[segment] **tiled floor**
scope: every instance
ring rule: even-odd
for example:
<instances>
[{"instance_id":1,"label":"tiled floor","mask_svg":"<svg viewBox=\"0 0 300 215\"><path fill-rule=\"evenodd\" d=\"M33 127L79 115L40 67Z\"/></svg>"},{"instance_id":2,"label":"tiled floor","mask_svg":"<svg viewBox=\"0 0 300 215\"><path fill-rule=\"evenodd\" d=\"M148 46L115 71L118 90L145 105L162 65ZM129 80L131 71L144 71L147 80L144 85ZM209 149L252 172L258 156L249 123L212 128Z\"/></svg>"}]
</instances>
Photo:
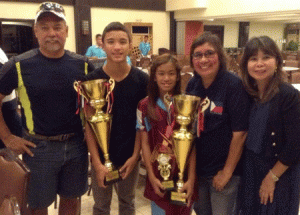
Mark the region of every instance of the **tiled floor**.
<instances>
[{"instance_id":1,"label":"tiled floor","mask_svg":"<svg viewBox=\"0 0 300 215\"><path fill-rule=\"evenodd\" d=\"M143 196L145 180L145 176L140 176L140 178L138 186L136 192L136 215L151 215L150 202L151 201L147 199ZM92 215L92 208L94 203L93 201L92 192L90 196L88 196L87 193L83 196L82 195L81 215ZM118 215L118 202L116 194L114 192L113 197L111 209L111 215ZM54 204L52 204L49 208L49 215L56 215L58 214L58 210L54 208ZM193 215L195 214L194 212Z\"/></svg>"},{"instance_id":2,"label":"tiled floor","mask_svg":"<svg viewBox=\"0 0 300 215\"><path fill-rule=\"evenodd\" d=\"M140 176L138 187L136 191L136 215L151 215L150 205L150 201L147 199L143 197L144 185L145 181L144 176ZM86 192L86 194L82 197L81 211L81 215L92 215L92 208L94 203L92 193L89 197ZM114 191L111 209L111 215L115 215L119 214L118 211L118 202L117 197L115 192ZM54 208L54 204L50 206L49 211L49 215L56 215L58 214L58 210Z\"/></svg>"},{"instance_id":3,"label":"tiled floor","mask_svg":"<svg viewBox=\"0 0 300 215\"><path fill-rule=\"evenodd\" d=\"M140 176L140 178L138 186L136 192L136 215L151 215L150 202L151 201L147 199L143 196L145 180L145 176ZM92 215L92 208L94 203L93 201L92 192L90 196L88 196L87 193L83 196L82 195L81 215ZM111 215L118 215L118 202L116 194L114 192L113 197L111 209ZM56 215L58 214L58 210L54 208L54 204L52 204L49 208L49 215ZM192 215L195 215L195 212L193 212Z\"/></svg>"}]
</instances>

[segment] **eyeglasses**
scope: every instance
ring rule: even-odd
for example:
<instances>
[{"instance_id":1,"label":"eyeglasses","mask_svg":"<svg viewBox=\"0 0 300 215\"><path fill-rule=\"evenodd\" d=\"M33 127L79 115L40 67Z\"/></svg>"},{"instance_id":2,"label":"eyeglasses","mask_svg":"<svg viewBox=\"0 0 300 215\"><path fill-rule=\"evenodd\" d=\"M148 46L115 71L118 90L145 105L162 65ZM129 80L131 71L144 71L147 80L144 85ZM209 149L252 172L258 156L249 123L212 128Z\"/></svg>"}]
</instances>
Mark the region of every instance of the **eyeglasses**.
<instances>
[{"instance_id":1,"label":"eyeglasses","mask_svg":"<svg viewBox=\"0 0 300 215\"><path fill-rule=\"evenodd\" d=\"M193 54L192 55L193 58L199 60L203 58L204 55L206 59L207 58L212 58L216 52L217 51L209 50L203 53L199 52L197 52Z\"/></svg>"},{"instance_id":2,"label":"eyeglasses","mask_svg":"<svg viewBox=\"0 0 300 215\"><path fill-rule=\"evenodd\" d=\"M41 4L39 8L39 10L47 10L45 11L53 10L57 12L63 13L65 12L63 8L60 4L51 2L45 2Z\"/></svg>"}]
</instances>

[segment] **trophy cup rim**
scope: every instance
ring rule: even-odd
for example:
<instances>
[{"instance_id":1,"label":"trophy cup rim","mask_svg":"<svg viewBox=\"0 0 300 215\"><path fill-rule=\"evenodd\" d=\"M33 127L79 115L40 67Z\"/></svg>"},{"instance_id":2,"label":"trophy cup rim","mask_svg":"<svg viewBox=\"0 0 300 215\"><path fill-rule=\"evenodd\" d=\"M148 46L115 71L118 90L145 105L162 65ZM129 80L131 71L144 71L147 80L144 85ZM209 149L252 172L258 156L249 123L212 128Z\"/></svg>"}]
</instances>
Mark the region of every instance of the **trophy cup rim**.
<instances>
[{"instance_id":1,"label":"trophy cup rim","mask_svg":"<svg viewBox=\"0 0 300 215\"><path fill-rule=\"evenodd\" d=\"M106 82L109 80L107 79L95 79L93 80L89 80L83 81L80 83L84 85L85 84L90 84L101 83Z\"/></svg>"},{"instance_id":2,"label":"trophy cup rim","mask_svg":"<svg viewBox=\"0 0 300 215\"><path fill-rule=\"evenodd\" d=\"M201 99L200 97L192 95L182 94L177 94L179 95L175 95L173 96L174 100L177 99L182 100L186 99L196 101L200 101Z\"/></svg>"}]
</instances>

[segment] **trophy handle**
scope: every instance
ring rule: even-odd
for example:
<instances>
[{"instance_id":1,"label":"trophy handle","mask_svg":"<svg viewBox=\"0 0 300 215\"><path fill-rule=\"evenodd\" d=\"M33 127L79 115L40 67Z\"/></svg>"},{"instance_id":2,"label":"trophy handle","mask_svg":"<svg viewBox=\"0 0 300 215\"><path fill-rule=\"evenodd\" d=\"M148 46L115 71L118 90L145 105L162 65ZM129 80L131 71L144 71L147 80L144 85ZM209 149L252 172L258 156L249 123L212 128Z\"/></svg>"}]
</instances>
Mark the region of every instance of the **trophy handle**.
<instances>
[{"instance_id":1,"label":"trophy handle","mask_svg":"<svg viewBox=\"0 0 300 215\"><path fill-rule=\"evenodd\" d=\"M79 92L80 84L80 82L79 81L75 81L73 85L74 88L76 92Z\"/></svg>"},{"instance_id":2,"label":"trophy handle","mask_svg":"<svg viewBox=\"0 0 300 215\"><path fill-rule=\"evenodd\" d=\"M88 102L90 100L88 98L82 90L81 83L81 81L75 81L73 85L74 88L76 92L83 96Z\"/></svg>"},{"instance_id":3,"label":"trophy handle","mask_svg":"<svg viewBox=\"0 0 300 215\"><path fill-rule=\"evenodd\" d=\"M111 78L109 80L110 88L110 92L108 93L112 92L115 86L115 80Z\"/></svg>"},{"instance_id":4,"label":"trophy handle","mask_svg":"<svg viewBox=\"0 0 300 215\"><path fill-rule=\"evenodd\" d=\"M200 109L202 110L200 110L202 114L207 108L208 108L210 104L210 101L207 96L204 100L203 98L203 100L200 104Z\"/></svg>"},{"instance_id":5,"label":"trophy handle","mask_svg":"<svg viewBox=\"0 0 300 215\"><path fill-rule=\"evenodd\" d=\"M108 82L109 85L108 90L106 97L106 101L109 101L109 97L113 90L115 86L115 80L111 78L110 78Z\"/></svg>"}]
</instances>

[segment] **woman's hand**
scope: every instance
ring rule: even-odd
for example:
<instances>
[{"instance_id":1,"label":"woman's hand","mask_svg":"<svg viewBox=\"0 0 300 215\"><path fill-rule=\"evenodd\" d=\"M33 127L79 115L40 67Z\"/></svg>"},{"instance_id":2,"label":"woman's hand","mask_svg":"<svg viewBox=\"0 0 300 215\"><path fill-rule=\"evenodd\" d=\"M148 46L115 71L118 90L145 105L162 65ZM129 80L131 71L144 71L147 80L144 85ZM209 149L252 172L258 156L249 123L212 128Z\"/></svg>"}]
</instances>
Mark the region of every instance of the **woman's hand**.
<instances>
[{"instance_id":1,"label":"woman's hand","mask_svg":"<svg viewBox=\"0 0 300 215\"><path fill-rule=\"evenodd\" d=\"M261 202L261 204L267 205L269 199L271 204L273 201L274 196L275 184L276 183L273 179L270 172L265 176L265 177L262 182L262 183L260 187L259 194Z\"/></svg>"}]
</instances>

